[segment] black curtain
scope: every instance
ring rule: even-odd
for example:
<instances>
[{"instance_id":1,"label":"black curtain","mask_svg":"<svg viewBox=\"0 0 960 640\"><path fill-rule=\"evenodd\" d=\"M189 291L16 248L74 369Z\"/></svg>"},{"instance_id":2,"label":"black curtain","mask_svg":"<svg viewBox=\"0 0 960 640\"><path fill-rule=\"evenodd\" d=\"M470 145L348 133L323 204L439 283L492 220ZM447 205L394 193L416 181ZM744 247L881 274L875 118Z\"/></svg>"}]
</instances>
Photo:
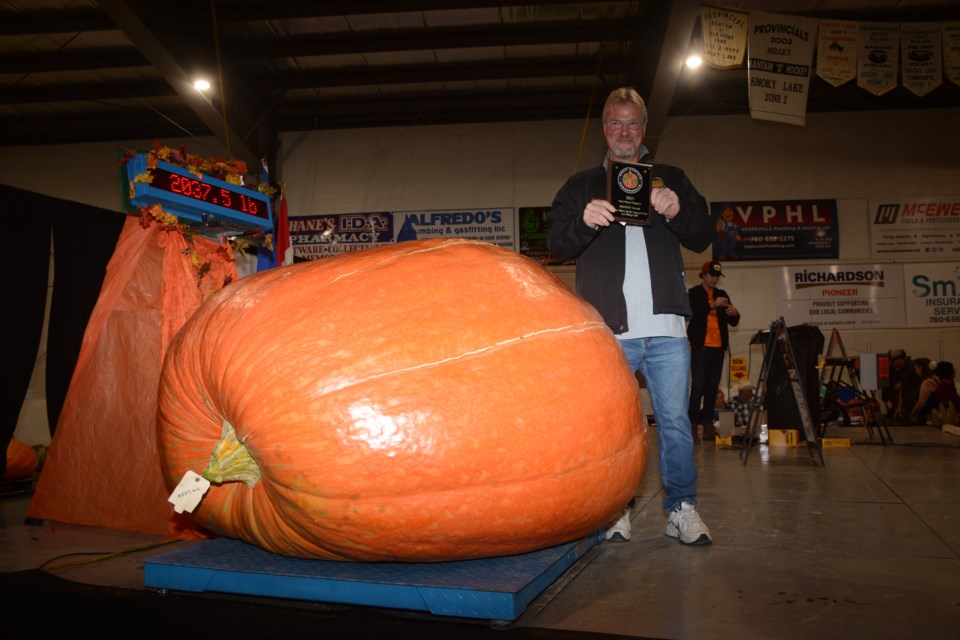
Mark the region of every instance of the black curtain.
<instances>
[{"instance_id":1,"label":"black curtain","mask_svg":"<svg viewBox=\"0 0 960 640\"><path fill-rule=\"evenodd\" d=\"M9 294L6 299L8 336L8 384L2 385L0 444L4 453L14 432L33 372L42 334L46 305L52 237L54 258L54 280L46 347L46 398L51 435L55 429L79 353L85 328L98 297L107 265L113 253L126 217L119 212L48 196L0 184L0 206L7 225L6 251ZM6 455L0 457L0 478L6 466Z\"/></svg>"}]
</instances>

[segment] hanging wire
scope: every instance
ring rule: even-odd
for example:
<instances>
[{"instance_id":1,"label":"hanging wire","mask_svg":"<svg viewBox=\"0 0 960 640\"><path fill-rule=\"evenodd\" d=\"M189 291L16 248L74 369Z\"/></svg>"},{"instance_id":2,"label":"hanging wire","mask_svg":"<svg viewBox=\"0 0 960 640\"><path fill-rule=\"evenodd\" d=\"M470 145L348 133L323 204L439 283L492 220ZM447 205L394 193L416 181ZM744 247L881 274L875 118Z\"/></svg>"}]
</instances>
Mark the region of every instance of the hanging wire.
<instances>
[{"instance_id":1,"label":"hanging wire","mask_svg":"<svg viewBox=\"0 0 960 640\"><path fill-rule=\"evenodd\" d=\"M597 54L596 68L591 86L591 91L587 109L582 130L580 143L576 160L572 173L577 173L579 167L588 128L600 75L600 71L603 49L603 45L601 45Z\"/></svg>"},{"instance_id":2,"label":"hanging wire","mask_svg":"<svg viewBox=\"0 0 960 640\"><path fill-rule=\"evenodd\" d=\"M225 96L222 66L217 24L215 5L215 0L210 0L212 24L216 58L222 117L224 126L224 140L228 156L232 158L231 144L227 119L227 114L225 102Z\"/></svg>"}]
</instances>

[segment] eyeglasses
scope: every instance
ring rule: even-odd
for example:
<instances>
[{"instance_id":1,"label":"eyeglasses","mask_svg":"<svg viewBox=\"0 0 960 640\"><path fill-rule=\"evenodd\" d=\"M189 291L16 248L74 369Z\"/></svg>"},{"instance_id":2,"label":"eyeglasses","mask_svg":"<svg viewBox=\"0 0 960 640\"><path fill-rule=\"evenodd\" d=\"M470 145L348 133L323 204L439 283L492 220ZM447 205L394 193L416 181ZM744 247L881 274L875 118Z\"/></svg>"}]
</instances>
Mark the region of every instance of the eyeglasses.
<instances>
[{"instance_id":1,"label":"eyeglasses","mask_svg":"<svg viewBox=\"0 0 960 640\"><path fill-rule=\"evenodd\" d=\"M612 120L606 122L604 125L612 131L619 131L625 128L632 132L638 131L643 126L646 124L644 121L634 120L623 122L625 121Z\"/></svg>"}]
</instances>

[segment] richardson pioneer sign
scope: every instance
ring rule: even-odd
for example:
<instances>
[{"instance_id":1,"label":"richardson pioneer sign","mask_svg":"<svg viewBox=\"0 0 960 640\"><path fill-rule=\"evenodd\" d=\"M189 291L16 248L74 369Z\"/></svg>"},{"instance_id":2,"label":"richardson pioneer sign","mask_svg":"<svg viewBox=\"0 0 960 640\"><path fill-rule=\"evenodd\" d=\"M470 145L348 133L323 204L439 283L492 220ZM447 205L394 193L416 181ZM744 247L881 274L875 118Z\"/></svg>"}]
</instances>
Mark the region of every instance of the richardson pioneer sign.
<instances>
[{"instance_id":1,"label":"richardson pioneer sign","mask_svg":"<svg viewBox=\"0 0 960 640\"><path fill-rule=\"evenodd\" d=\"M778 310L788 324L811 324L827 328L865 328L898 327L904 325L903 268L899 265L875 265L834 265L791 267L781 267L778 279Z\"/></svg>"}]
</instances>

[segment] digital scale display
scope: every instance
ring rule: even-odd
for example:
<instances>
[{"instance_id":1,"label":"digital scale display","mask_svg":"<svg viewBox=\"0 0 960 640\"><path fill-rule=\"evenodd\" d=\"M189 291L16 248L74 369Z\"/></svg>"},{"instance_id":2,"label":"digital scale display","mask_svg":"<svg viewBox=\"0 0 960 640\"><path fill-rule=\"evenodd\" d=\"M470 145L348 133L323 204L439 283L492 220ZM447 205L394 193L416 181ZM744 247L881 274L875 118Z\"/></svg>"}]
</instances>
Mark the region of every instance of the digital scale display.
<instances>
[{"instance_id":1,"label":"digital scale display","mask_svg":"<svg viewBox=\"0 0 960 640\"><path fill-rule=\"evenodd\" d=\"M135 177L146 172L148 168L146 155L138 154L126 164L127 178L132 190L130 201L133 205L141 207L159 203L166 210L176 215L182 220L198 228L199 233L206 231L211 235L224 235L254 232L273 233L272 209L269 197L257 191L204 175L200 177L180 167L161 161L149 170L152 177L150 183L133 181Z\"/></svg>"},{"instance_id":2,"label":"digital scale display","mask_svg":"<svg viewBox=\"0 0 960 640\"><path fill-rule=\"evenodd\" d=\"M154 187L208 204L221 206L243 213L263 218L269 218L269 207L264 205L261 199L251 197L235 188L231 189L215 186L207 182L203 182L193 177L184 176L162 169L154 169L152 172L154 177L150 184Z\"/></svg>"}]
</instances>

